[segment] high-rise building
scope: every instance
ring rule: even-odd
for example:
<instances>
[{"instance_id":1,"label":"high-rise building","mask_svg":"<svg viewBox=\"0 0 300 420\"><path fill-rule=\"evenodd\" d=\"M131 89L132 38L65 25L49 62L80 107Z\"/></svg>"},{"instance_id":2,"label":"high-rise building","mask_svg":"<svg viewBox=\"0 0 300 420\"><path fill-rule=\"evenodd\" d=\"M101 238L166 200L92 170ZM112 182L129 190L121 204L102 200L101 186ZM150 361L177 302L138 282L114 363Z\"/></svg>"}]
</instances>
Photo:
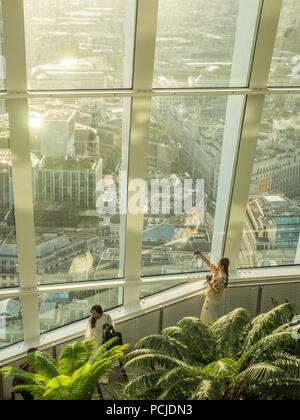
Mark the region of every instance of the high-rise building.
<instances>
[{"instance_id":1,"label":"high-rise building","mask_svg":"<svg viewBox=\"0 0 300 420\"><path fill-rule=\"evenodd\" d=\"M269 266L274 260L278 263L282 260L286 263L293 263L295 259L295 249L297 249L300 232L300 206L283 195L262 195L250 196L247 208L247 216L246 227L244 231L243 242L240 258L245 265L251 264Z\"/></svg>"},{"instance_id":2,"label":"high-rise building","mask_svg":"<svg viewBox=\"0 0 300 420\"><path fill-rule=\"evenodd\" d=\"M41 152L44 157L59 158L74 155L75 149L74 145L75 131L75 118L76 112L53 110L49 110L44 117L40 130Z\"/></svg>"}]
</instances>

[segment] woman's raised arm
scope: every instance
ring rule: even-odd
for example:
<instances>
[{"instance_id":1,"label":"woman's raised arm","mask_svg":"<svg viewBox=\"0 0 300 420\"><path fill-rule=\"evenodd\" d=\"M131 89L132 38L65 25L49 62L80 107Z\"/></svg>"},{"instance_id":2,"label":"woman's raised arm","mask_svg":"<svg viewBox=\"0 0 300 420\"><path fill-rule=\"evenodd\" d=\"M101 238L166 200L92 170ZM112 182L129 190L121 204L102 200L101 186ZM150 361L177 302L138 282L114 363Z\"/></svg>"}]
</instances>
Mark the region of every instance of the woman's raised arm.
<instances>
[{"instance_id":1,"label":"woman's raised arm","mask_svg":"<svg viewBox=\"0 0 300 420\"><path fill-rule=\"evenodd\" d=\"M214 274L215 272L215 268L214 264L213 264L206 258L202 252L198 249L198 250L194 252L194 255L197 255L201 257L205 264L207 264L210 269Z\"/></svg>"}]
</instances>

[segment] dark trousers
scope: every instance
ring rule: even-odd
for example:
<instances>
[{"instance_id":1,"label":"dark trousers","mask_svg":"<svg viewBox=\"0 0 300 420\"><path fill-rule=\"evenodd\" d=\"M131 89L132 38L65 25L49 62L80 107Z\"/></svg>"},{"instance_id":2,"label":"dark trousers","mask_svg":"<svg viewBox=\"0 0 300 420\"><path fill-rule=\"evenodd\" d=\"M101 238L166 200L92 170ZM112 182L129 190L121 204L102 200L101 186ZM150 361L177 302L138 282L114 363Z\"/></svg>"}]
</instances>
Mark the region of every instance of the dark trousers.
<instances>
[{"instance_id":1,"label":"dark trousers","mask_svg":"<svg viewBox=\"0 0 300 420\"><path fill-rule=\"evenodd\" d=\"M30 401L34 400L34 397L28 392L24 390L20 392L22 393L21 394L24 400L28 400Z\"/></svg>"}]
</instances>

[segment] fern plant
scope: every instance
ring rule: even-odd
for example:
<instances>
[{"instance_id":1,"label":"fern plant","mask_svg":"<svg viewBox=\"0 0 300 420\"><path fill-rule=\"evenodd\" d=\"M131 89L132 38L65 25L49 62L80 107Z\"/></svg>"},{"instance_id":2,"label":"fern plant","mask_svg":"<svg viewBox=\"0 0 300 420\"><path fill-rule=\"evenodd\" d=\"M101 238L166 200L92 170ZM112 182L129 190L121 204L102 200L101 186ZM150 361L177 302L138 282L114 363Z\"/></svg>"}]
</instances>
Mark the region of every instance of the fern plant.
<instances>
[{"instance_id":1,"label":"fern plant","mask_svg":"<svg viewBox=\"0 0 300 420\"><path fill-rule=\"evenodd\" d=\"M124 350L128 348L128 345L110 347L117 339L115 338L96 349L96 343L92 341L78 342L65 346L60 355L58 361L50 357L47 353L39 352L40 351L27 354L27 360L30 366L35 373L29 373L17 368L11 367L4 367L0 371L5 377L16 377L23 380L25 384L14 387L14 390L25 390L31 393L36 400L91 400L99 380L110 373L116 362L124 357Z\"/></svg>"},{"instance_id":2,"label":"fern plant","mask_svg":"<svg viewBox=\"0 0 300 420\"><path fill-rule=\"evenodd\" d=\"M271 311L252 320L249 313L245 309L239 308L220 319L214 325L206 326L200 319L188 317L183 319L174 327L164 329L160 335L152 335L144 338L137 343L137 349L127 355L126 370L135 369L135 374L124 389L124 399L197 400L281 399L300 399L300 359L299 342L294 339L291 333L295 326L291 321L294 311L293 306L288 303L275 308Z\"/></svg>"}]
</instances>

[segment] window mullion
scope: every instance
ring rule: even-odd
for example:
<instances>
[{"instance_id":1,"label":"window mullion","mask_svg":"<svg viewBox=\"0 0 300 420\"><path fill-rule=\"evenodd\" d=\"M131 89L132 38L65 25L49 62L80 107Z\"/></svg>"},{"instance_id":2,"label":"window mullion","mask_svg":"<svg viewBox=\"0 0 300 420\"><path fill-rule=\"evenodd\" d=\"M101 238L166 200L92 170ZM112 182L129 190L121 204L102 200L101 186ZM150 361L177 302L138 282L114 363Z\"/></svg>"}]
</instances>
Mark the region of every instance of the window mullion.
<instances>
[{"instance_id":1,"label":"window mullion","mask_svg":"<svg viewBox=\"0 0 300 420\"><path fill-rule=\"evenodd\" d=\"M18 266L21 295L22 312L25 346L38 345L40 332L36 266L35 251L33 205L32 184L32 172L30 154L30 138L28 120L28 101L24 99L8 99L7 103L10 129L10 143L12 158L12 173L18 256ZM6 63L7 94L13 93L20 94L26 93L27 86L24 19L23 0L2 0L3 32Z\"/></svg>"},{"instance_id":2,"label":"window mullion","mask_svg":"<svg viewBox=\"0 0 300 420\"><path fill-rule=\"evenodd\" d=\"M134 69L133 86L134 92L151 91L152 89L155 49L156 32L158 9L158 0L138 0L135 49L134 56ZM147 167L147 159L151 104L151 97L144 97L140 95L133 97L132 101L131 116L130 139L130 147L128 177L128 183L130 186L131 181L138 179L146 181ZM140 288L135 285L130 286L131 281L135 283L140 280L141 270L141 262L144 215L142 214L135 215L130 213L128 204L135 193L134 191L128 191L127 218L125 248L125 274L124 305L138 304L140 295Z\"/></svg>"}]
</instances>

